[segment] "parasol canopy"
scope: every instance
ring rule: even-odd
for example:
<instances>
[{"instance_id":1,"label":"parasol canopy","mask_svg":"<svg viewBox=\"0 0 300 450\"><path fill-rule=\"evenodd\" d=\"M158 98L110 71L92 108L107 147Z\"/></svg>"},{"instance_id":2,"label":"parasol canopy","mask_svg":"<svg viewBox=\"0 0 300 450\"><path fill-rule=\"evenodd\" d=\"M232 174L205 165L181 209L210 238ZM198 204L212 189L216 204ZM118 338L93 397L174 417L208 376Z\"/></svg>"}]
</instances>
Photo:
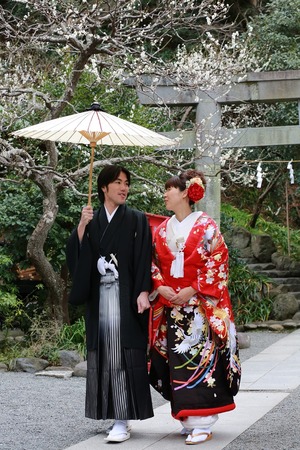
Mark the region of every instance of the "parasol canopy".
<instances>
[{"instance_id":1,"label":"parasol canopy","mask_svg":"<svg viewBox=\"0 0 300 450\"><path fill-rule=\"evenodd\" d=\"M53 141L81 144L89 144L91 148L91 155L89 179L89 191L88 204L91 204L92 177L94 154L95 145L124 146L155 147L167 146L170 147L175 147L175 142L161 134L141 126L102 111L99 104L95 102L91 106L91 108L81 113L70 115L47 121L21 129L12 133L14 136Z\"/></svg>"}]
</instances>

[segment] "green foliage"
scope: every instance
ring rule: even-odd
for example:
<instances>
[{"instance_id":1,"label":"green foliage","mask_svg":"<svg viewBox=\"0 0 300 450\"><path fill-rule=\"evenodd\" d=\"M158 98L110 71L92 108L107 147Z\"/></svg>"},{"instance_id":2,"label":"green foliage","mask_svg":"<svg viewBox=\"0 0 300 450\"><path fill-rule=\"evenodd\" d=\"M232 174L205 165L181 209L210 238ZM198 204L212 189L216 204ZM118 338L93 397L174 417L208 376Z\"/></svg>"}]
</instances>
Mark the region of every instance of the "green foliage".
<instances>
[{"instance_id":1,"label":"green foliage","mask_svg":"<svg viewBox=\"0 0 300 450\"><path fill-rule=\"evenodd\" d=\"M9 248L10 254L14 261L19 261L25 257L28 237L32 232L37 219L41 213L41 207L42 197L37 188L29 182L24 182L20 184L5 182L1 183L0 200L0 232L4 238L6 244Z\"/></svg>"},{"instance_id":2,"label":"green foliage","mask_svg":"<svg viewBox=\"0 0 300 450\"><path fill-rule=\"evenodd\" d=\"M83 317L79 317L72 325L62 325L55 321L48 318L48 313L44 313L35 315L31 320L30 328L27 334L27 340L23 343L18 343L7 341L2 346L0 356L0 361L9 364L12 359L18 357L38 357L47 359L50 363L55 365L59 363L59 350L75 350L85 358L86 350L85 322Z\"/></svg>"},{"instance_id":3,"label":"green foliage","mask_svg":"<svg viewBox=\"0 0 300 450\"><path fill-rule=\"evenodd\" d=\"M272 300L268 294L269 288L268 279L262 275L252 272L246 265L241 262L234 262L231 257L230 262L229 285L228 285L236 321L239 324L257 321L264 321L268 319L271 311L272 304Z\"/></svg>"},{"instance_id":4,"label":"green foliage","mask_svg":"<svg viewBox=\"0 0 300 450\"><path fill-rule=\"evenodd\" d=\"M0 246L0 276L1 284L7 286L12 285L12 283L15 278L13 274L12 267L13 269L13 263L12 259L8 254L8 250L4 247Z\"/></svg>"},{"instance_id":5,"label":"green foliage","mask_svg":"<svg viewBox=\"0 0 300 450\"><path fill-rule=\"evenodd\" d=\"M32 356L28 353L28 350L24 345L23 343L11 343L5 340L4 344L1 349L0 354L0 362L4 363L10 366L11 361L16 358Z\"/></svg>"},{"instance_id":6,"label":"green foliage","mask_svg":"<svg viewBox=\"0 0 300 450\"><path fill-rule=\"evenodd\" d=\"M272 300L269 294L269 279L261 274L251 271L244 262L239 259L239 251L228 243L230 267L229 272L229 280L228 285L236 323L241 324L258 321L264 321L268 319L271 311L272 304ZM229 216L222 214L221 223L222 232L234 232L232 227L236 225Z\"/></svg>"},{"instance_id":7,"label":"green foliage","mask_svg":"<svg viewBox=\"0 0 300 450\"><path fill-rule=\"evenodd\" d=\"M58 356L56 343L60 332L61 326L57 321L49 319L47 314L44 312L43 314L37 315L32 319L30 327L28 334L28 344L27 349L28 355L47 359L53 364L56 364L58 361Z\"/></svg>"},{"instance_id":8,"label":"green foliage","mask_svg":"<svg viewBox=\"0 0 300 450\"><path fill-rule=\"evenodd\" d=\"M15 326L17 321L23 316L24 312L23 303L17 298L16 294L10 292L6 292L0 289L0 324L2 321L2 327L6 328L10 328Z\"/></svg>"},{"instance_id":9,"label":"green foliage","mask_svg":"<svg viewBox=\"0 0 300 450\"><path fill-rule=\"evenodd\" d=\"M282 225L267 221L260 217L254 230L248 226L251 216L250 214L229 204L222 204L221 208L222 214L226 217L226 221L231 221L232 225L244 227L244 228L249 230L253 234L263 234L261 233L269 234L272 238L278 250L284 254L288 254L288 244L287 229ZM290 230L290 238L291 256L297 260L300 259L300 230Z\"/></svg>"},{"instance_id":10,"label":"green foliage","mask_svg":"<svg viewBox=\"0 0 300 450\"><path fill-rule=\"evenodd\" d=\"M57 345L60 349L75 350L79 352L83 356L85 356L86 348L85 325L85 321L83 317L81 317L73 324L69 325L65 324L61 329L59 336Z\"/></svg>"},{"instance_id":11,"label":"green foliage","mask_svg":"<svg viewBox=\"0 0 300 450\"><path fill-rule=\"evenodd\" d=\"M64 349L78 351L83 357L85 354L85 323L82 317L77 320L73 325L62 325L56 321L52 320L49 320L48 315L46 314L36 316L32 321L29 333L29 338L28 353L36 357L46 358L53 364L58 364L58 351Z\"/></svg>"},{"instance_id":12,"label":"green foliage","mask_svg":"<svg viewBox=\"0 0 300 450\"><path fill-rule=\"evenodd\" d=\"M259 54L264 62L268 61L268 70L278 70L299 69L300 56L299 49L300 25L300 0L272 0L268 2L263 14L255 16L252 22L253 32L253 44L255 52Z\"/></svg>"},{"instance_id":13,"label":"green foliage","mask_svg":"<svg viewBox=\"0 0 300 450\"><path fill-rule=\"evenodd\" d=\"M11 258L5 254L5 250L0 246L0 281L1 279L0 288L0 328L8 328L16 325L16 323L24 313L23 305L21 301L17 298L17 289L13 283L14 277L12 272L12 268L13 264Z\"/></svg>"}]
</instances>

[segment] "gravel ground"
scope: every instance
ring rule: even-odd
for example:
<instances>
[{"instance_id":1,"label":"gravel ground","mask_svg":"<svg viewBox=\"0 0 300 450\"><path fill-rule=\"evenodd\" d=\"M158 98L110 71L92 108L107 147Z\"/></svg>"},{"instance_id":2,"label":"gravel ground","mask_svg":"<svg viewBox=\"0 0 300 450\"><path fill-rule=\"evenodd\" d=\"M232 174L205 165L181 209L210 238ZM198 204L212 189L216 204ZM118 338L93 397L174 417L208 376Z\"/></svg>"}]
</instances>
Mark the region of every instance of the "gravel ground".
<instances>
[{"instance_id":1,"label":"gravel ground","mask_svg":"<svg viewBox=\"0 0 300 450\"><path fill-rule=\"evenodd\" d=\"M85 384L85 379L74 377L66 380L47 377L37 377L33 374L12 372L0 373L0 450L62 450L68 447L104 431L110 425L109 421L95 421L84 418ZM226 447L227 450L300 450L300 434L298 422L299 418L300 389L298 389L238 438ZM266 331L257 331L248 333L251 338L251 348L241 350L241 360L244 361L253 356L283 337L286 333L278 333ZM154 409L165 402L156 392L152 390ZM257 433L264 434L267 444L263 447L257 447ZM287 433L289 437L289 444L286 443Z\"/></svg>"},{"instance_id":2,"label":"gravel ground","mask_svg":"<svg viewBox=\"0 0 300 450\"><path fill-rule=\"evenodd\" d=\"M299 425L300 411L300 386L275 407L238 437L222 450L300 450L300 429ZM289 333L276 333L264 331L265 332L250 332L251 342L251 347L241 351L241 361L245 360L258 353Z\"/></svg>"}]
</instances>

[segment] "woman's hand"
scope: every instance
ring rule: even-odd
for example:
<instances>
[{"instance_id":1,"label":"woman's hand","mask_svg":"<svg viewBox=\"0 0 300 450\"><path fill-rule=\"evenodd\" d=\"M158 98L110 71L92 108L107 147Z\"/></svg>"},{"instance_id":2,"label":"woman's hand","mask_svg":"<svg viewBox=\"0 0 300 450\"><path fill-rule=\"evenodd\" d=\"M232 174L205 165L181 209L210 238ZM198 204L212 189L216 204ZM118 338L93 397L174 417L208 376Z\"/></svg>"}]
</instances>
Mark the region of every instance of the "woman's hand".
<instances>
[{"instance_id":1,"label":"woman's hand","mask_svg":"<svg viewBox=\"0 0 300 450\"><path fill-rule=\"evenodd\" d=\"M172 288L168 286L159 286L157 289L157 291L161 296L170 301L176 294L176 293L173 288Z\"/></svg>"},{"instance_id":2,"label":"woman's hand","mask_svg":"<svg viewBox=\"0 0 300 450\"><path fill-rule=\"evenodd\" d=\"M150 308L150 303L148 297L148 292L141 292L137 299L138 313L142 314L144 311Z\"/></svg>"},{"instance_id":3,"label":"woman's hand","mask_svg":"<svg viewBox=\"0 0 300 450\"><path fill-rule=\"evenodd\" d=\"M182 289L171 298L169 299L172 304L177 305L182 305L187 303L190 299L197 291L190 286Z\"/></svg>"}]
</instances>

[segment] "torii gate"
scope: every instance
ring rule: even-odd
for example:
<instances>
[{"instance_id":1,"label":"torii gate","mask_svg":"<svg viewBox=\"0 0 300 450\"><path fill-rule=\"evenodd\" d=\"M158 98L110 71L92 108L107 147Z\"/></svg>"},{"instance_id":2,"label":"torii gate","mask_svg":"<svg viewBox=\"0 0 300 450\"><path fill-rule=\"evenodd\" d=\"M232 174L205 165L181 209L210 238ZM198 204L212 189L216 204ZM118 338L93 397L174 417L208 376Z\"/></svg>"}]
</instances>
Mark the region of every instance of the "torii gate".
<instances>
[{"instance_id":1,"label":"torii gate","mask_svg":"<svg viewBox=\"0 0 300 450\"><path fill-rule=\"evenodd\" d=\"M182 136L178 145L179 149L195 148L196 155L196 167L204 171L208 181L205 198L201 202L200 208L204 210L220 224L220 149L215 142L221 142L221 148L255 147L262 146L291 145L300 143L300 70L291 70L289 71L281 71L249 73L241 82L236 82L232 87L222 86L210 91L204 91L186 88L181 90L171 79L143 76L141 85L137 85L133 78L126 80L126 84L135 87L141 104L145 105L196 106L196 118L195 129L192 131L163 133L172 138ZM229 129L220 126L222 117L222 105L249 103L265 103L286 102L297 101L298 105L299 125L270 127ZM203 147L208 142L212 143L203 151Z\"/></svg>"}]
</instances>

